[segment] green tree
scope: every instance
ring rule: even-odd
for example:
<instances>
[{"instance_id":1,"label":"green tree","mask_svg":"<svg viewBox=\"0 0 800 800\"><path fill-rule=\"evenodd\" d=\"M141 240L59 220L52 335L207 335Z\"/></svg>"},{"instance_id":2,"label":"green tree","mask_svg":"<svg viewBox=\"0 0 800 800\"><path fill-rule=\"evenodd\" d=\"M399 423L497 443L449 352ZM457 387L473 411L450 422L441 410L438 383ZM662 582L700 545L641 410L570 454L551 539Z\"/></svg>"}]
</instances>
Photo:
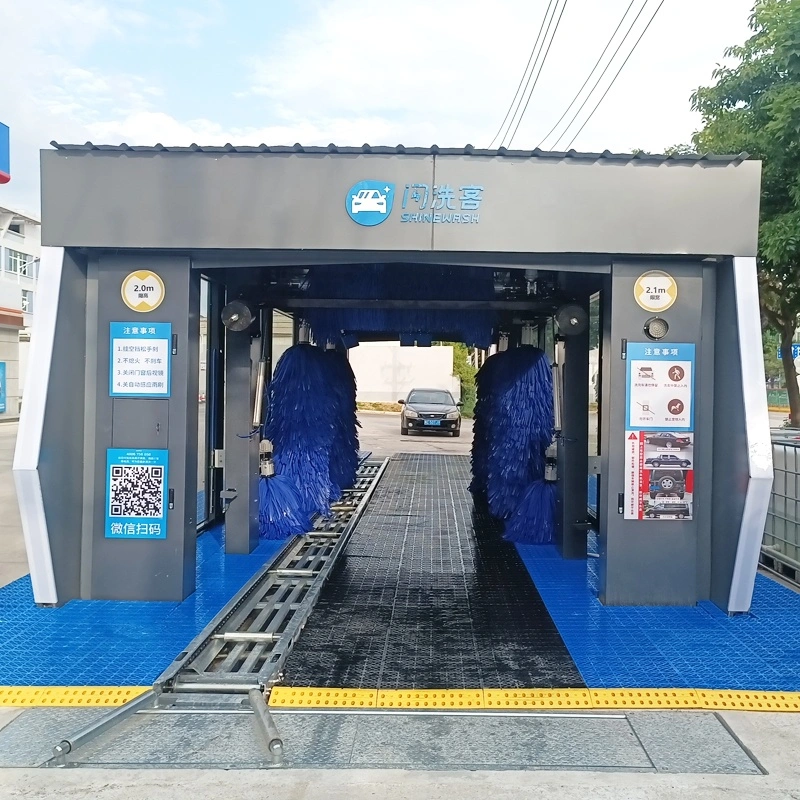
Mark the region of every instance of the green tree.
<instances>
[{"instance_id":1,"label":"green tree","mask_svg":"<svg viewBox=\"0 0 800 800\"><path fill-rule=\"evenodd\" d=\"M469 361L469 350L464 343L441 342L453 348L453 375L459 378L461 385L461 399L463 403L462 414L466 417L472 418L476 399L475 375L477 371Z\"/></svg>"},{"instance_id":2,"label":"green tree","mask_svg":"<svg viewBox=\"0 0 800 800\"><path fill-rule=\"evenodd\" d=\"M733 61L732 65L718 66L713 75L714 85L699 88L692 97L692 107L702 115L703 128L692 137L696 151L723 153L746 152L763 163L759 256L759 279L762 313L769 326L776 331L782 348L782 363L790 404L792 425L800 425L800 395L791 347L800 312L800 0L758 0L749 19L753 35L742 45L729 48L724 55Z\"/></svg>"},{"instance_id":3,"label":"green tree","mask_svg":"<svg viewBox=\"0 0 800 800\"><path fill-rule=\"evenodd\" d=\"M766 379L780 380L783 374L783 366L781 360L778 359L777 354L780 343L780 335L770 328L766 328L763 333L763 345L765 372Z\"/></svg>"}]
</instances>

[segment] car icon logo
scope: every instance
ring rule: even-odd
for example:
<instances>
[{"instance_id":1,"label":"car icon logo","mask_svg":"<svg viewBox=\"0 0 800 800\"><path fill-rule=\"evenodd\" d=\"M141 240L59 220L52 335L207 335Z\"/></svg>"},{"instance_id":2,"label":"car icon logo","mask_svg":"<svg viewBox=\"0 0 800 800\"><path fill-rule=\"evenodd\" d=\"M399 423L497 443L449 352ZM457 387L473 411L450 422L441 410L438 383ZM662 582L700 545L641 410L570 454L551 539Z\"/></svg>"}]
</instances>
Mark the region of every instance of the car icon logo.
<instances>
[{"instance_id":1,"label":"car icon logo","mask_svg":"<svg viewBox=\"0 0 800 800\"><path fill-rule=\"evenodd\" d=\"M348 192L346 198L346 210L351 219L359 225L366 227L373 227L380 224L388 218L392 211L394 196L394 184L380 181L366 180L355 184Z\"/></svg>"}]
</instances>

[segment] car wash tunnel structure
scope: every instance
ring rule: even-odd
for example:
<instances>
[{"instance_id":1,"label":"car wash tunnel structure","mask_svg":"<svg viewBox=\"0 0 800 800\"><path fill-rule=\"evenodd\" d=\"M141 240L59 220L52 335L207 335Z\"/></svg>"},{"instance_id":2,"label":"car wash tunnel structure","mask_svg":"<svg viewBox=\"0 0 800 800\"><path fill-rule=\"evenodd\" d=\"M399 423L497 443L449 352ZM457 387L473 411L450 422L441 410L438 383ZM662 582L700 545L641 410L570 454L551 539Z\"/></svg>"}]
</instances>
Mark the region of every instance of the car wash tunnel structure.
<instances>
[{"instance_id":1,"label":"car wash tunnel structure","mask_svg":"<svg viewBox=\"0 0 800 800\"><path fill-rule=\"evenodd\" d=\"M708 683L717 663L687 676L676 665L698 642L733 635L736 616L750 611L772 476L770 437L763 379L756 267L760 164L742 157L633 155L397 148L56 146L42 153L43 227L42 290L15 467L35 603L52 615L78 608L73 601L168 601L112 604L113 608L195 608L193 622L174 629L150 690L125 709L202 697L251 696L258 715L269 705L415 706L485 709L509 704L601 706L613 688L657 686L658 705L702 706L711 689L800 689L793 675L764 687ZM324 368L334 363L347 376L346 352L361 342L390 339L418 347L449 340L492 351L479 375L473 456L371 454L356 450L353 392ZM280 541L263 541L264 482L293 476L304 506L290 525L273 507ZM629 607L652 621L630 636L640 644L664 624L674 633L662 675L621 644ZM239 558L259 565L224 587L221 575ZM335 459L349 460L347 483L332 485ZM199 443L197 387L204 367L206 389ZM600 352L595 396L591 396L590 348ZM152 622L139 650L156 637ZM208 329L200 341L201 302Z\"/></svg>"}]
</instances>

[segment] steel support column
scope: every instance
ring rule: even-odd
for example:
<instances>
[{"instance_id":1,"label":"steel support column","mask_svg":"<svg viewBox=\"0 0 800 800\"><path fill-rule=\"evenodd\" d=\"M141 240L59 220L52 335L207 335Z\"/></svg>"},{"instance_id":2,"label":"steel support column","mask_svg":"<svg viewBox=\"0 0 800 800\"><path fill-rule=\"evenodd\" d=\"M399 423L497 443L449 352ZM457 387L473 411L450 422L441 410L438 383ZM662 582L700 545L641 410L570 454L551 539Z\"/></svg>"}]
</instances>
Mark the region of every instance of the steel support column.
<instances>
[{"instance_id":1,"label":"steel support column","mask_svg":"<svg viewBox=\"0 0 800 800\"><path fill-rule=\"evenodd\" d=\"M259 471L259 436L248 436L252 431L253 406L256 376L255 365L259 359L260 339L252 340L248 333L226 331L225 350L226 359L224 489L231 497L225 513L225 548L227 553L248 554L258 545L258 493Z\"/></svg>"},{"instance_id":2,"label":"steel support column","mask_svg":"<svg viewBox=\"0 0 800 800\"><path fill-rule=\"evenodd\" d=\"M589 355L589 325L582 334L564 337L564 364L560 366L563 378L562 419L562 434L558 441L558 469L559 487L557 507L557 545L564 558L578 559L585 558L587 553L587 527L588 477L588 425L589 379L588 359ZM589 305L587 296L578 303L588 315Z\"/></svg>"}]
</instances>

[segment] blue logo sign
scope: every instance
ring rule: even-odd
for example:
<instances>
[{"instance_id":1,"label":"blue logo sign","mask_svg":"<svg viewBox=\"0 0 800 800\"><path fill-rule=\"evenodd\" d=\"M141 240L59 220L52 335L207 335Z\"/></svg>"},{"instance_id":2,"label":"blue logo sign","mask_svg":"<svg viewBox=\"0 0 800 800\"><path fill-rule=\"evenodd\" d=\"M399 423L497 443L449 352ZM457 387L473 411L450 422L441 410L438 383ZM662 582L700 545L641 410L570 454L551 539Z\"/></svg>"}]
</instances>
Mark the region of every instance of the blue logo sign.
<instances>
[{"instance_id":1,"label":"blue logo sign","mask_svg":"<svg viewBox=\"0 0 800 800\"><path fill-rule=\"evenodd\" d=\"M384 182L367 180L356 183L349 191L346 198L346 210L351 219L359 225L370 227L378 225L385 221L391 213L394 199L394 184Z\"/></svg>"}]
</instances>

